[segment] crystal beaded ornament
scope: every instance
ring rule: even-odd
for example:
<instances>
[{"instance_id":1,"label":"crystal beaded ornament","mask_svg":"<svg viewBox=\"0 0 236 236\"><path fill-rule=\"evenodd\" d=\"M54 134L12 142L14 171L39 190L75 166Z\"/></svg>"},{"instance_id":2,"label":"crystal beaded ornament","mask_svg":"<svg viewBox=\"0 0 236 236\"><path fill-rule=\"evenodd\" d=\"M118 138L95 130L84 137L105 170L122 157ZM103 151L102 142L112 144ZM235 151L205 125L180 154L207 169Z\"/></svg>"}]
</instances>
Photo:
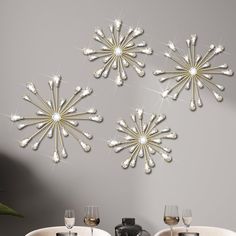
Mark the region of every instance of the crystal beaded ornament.
<instances>
[{"instance_id":1,"label":"crystal beaded ornament","mask_svg":"<svg viewBox=\"0 0 236 236\"><path fill-rule=\"evenodd\" d=\"M111 69L117 70L117 76L115 81L118 86L122 86L125 79L127 79L126 68L130 66L135 70L140 77L143 77L145 74L144 70L145 64L137 60L136 58L140 53L148 55L152 54L152 49L148 47L146 42L144 41L136 44L134 41L137 37L141 36L144 32L144 30L138 27L134 28L130 27L127 33L123 35L121 34L122 21L117 19L116 19L113 24L109 27L111 35L110 38L106 36L102 29L96 29L94 37L95 40L102 44L101 50L95 50L88 48L84 48L83 51L84 55L88 56L89 60L93 61L97 59L103 59L104 65L94 73L95 78L99 78L102 77L107 78Z\"/></svg>"},{"instance_id":2,"label":"crystal beaded ornament","mask_svg":"<svg viewBox=\"0 0 236 236\"><path fill-rule=\"evenodd\" d=\"M36 111L36 116L28 117L23 117L16 114L11 115L11 121L16 122L25 122L18 125L18 129L21 130L30 126L36 126L37 130L34 134L20 141L20 147L25 147L32 141L38 137L38 139L32 146L32 150L38 150L41 143L46 137L50 138L54 138L54 143L53 162L58 163L61 158L65 158L68 156L64 143L64 137L68 137L70 135L76 139L85 152L89 152L91 148L88 144L83 141L83 137L90 140L93 136L77 127L79 125L78 121L87 121L102 122L103 118L99 115L98 116L95 108L91 108L83 112L77 112L77 108L75 106L84 98L92 94L92 89L88 88L82 89L80 86L76 87L74 93L69 100L59 98L59 90L62 77L60 76L54 76L53 79L48 82L50 88L52 100L46 100L41 96L33 83L27 83L26 88L37 98L37 103L26 94L23 98L24 100L30 103L40 110Z\"/></svg>"},{"instance_id":3,"label":"crystal beaded ornament","mask_svg":"<svg viewBox=\"0 0 236 236\"><path fill-rule=\"evenodd\" d=\"M199 89L207 88L213 95L219 103L224 99L219 92L225 90L224 86L216 83L212 80L214 75L221 75L232 76L233 74L232 70L228 68L228 64L223 64L219 66L213 66L209 63L214 57L224 51L224 47L221 45L216 46L212 44L209 49L204 56L196 55L196 49L197 35L193 34L190 38L186 40L188 52L186 56L182 56L179 51L176 47L173 42L170 41L167 45L171 52L167 52L163 55L172 60L176 65L175 70L169 71L156 70L153 74L158 76L162 75L164 76L160 78L160 82L173 81L173 85L166 89L162 94L163 97L165 97L172 93L172 99L176 100L184 88L191 91L190 111L195 111L198 107L202 107L203 103L201 99Z\"/></svg>"},{"instance_id":4,"label":"crystal beaded ornament","mask_svg":"<svg viewBox=\"0 0 236 236\"><path fill-rule=\"evenodd\" d=\"M160 115L152 114L148 122L146 124L143 120L143 109L137 109L137 114L132 114L131 119L134 124L134 127L129 127L127 123L123 120L118 121L118 126L117 130L122 133L125 134L124 141L108 140L108 146L114 148L114 151L117 153L125 149L129 149L130 155L126 160L122 162L121 166L125 169L130 166L135 167L138 157L143 158L145 163L144 165L145 173L147 174L151 173L151 169L156 165L151 156L157 154L169 163L173 160L171 156L170 157L171 149L162 145L162 141L166 139L177 139L177 133L172 132L170 128L159 129L156 127L166 119L166 115Z\"/></svg>"}]
</instances>

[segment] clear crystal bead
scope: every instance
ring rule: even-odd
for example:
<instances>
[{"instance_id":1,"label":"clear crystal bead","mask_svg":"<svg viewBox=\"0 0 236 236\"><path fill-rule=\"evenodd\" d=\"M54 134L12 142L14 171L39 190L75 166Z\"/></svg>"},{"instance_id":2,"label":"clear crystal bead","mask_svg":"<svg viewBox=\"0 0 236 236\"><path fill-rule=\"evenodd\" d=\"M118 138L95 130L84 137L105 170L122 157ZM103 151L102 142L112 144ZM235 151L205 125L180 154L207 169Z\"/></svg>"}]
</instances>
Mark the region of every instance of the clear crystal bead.
<instances>
[{"instance_id":1,"label":"clear crystal bead","mask_svg":"<svg viewBox=\"0 0 236 236\"><path fill-rule=\"evenodd\" d=\"M197 80L197 84L200 89L202 89L204 87L203 83L199 80Z\"/></svg>"},{"instance_id":2,"label":"clear crystal bead","mask_svg":"<svg viewBox=\"0 0 236 236\"><path fill-rule=\"evenodd\" d=\"M161 95L164 99L165 98L167 97L170 91L169 89L166 90L161 93Z\"/></svg>"},{"instance_id":3,"label":"clear crystal bead","mask_svg":"<svg viewBox=\"0 0 236 236\"><path fill-rule=\"evenodd\" d=\"M219 90L224 91L225 89L226 88L222 85L216 84L216 86Z\"/></svg>"},{"instance_id":4,"label":"clear crystal bead","mask_svg":"<svg viewBox=\"0 0 236 236\"><path fill-rule=\"evenodd\" d=\"M218 102L222 102L223 101L223 97L219 94L217 92L213 91L213 94Z\"/></svg>"},{"instance_id":5,"label":"clear crystal bead","mask_svg":"<svg viewBox=\"0 0 236 236\"><path fill-rule=\"evenodd\" d=\"M123 120L121 120L117 122L119 125L125 128L127 128L128 127L125 121Z\"/></svg>"},{"instance_id":6,"label":"clear crystal bead","mask_svg":"<svg viewBox=\"0 0 236 236\"><path fill-rule=\"evenodd\" d=\"M148 54L146 55L151 55L153 52L153 50L149 47L144 49L143 48L142 53Z\"/></svg>"},{"instance_id":7,"label":"clear crystal bead","mask_svg":"<svg viewBox=\"0 0 236 236\"><path fill-rule=\"evenodd\" d=\"M194 99L192 99L190 103L190 109L191 111L195 111L196 109L196 104Z\"/></svg>"},{"instance_id":8,"label":"clear crystal bead","mask_svg":"<svg viewBox=\"0 0 236 236\"><path fill-rule=\"evenodd\" d=\"M164 114L162 114L158 116L156 123L158 124L167 118L166 117Z\"/></svg>"},{"instance_id":9,"label":"clear crystal bead","mask_svg":"<svg viewBox=\"0 0 236 236\"><path fill-rule=\"evenodd\" d=\"M145 168L144 166L145 172L146 174L150 174L151 173L151 169L148 164L149 163L145 163Z\"/></svg>"},{"instance_id":10,"label":"clear crystal bead","mask_svg":"<svg viewBox=\"0 0 236 236\"><path fill-rule=\"evenodd\" d=\"M224 51L224 47L222 45L218 45L215 49L214 53L217 54L218 54Z\"/></svg>"},{"instance_id":11,"label":"clear crystal bead","mask_svg":"<svg viewBox=\"0 0 236 236\"><path fill-rule=\"evenodd\" d=\"M32 149L34 150L38 150L39 144L41 143L37 142L33 144Z\"/></svg>"},{"instance_id":12,"label":"clear crystal bead","mask_svg":"<svg viewBox=\"0 0 236 236\"><path fill-rule=\"evenodd\" d=\"M10 119L11 119L12 122L16 122L24 119L24 118L18 115L14 114L12 114Z\"/></svg>"},{"instance_id":13,"label":"clear crystal bead","mask_svg":"<svg viewBox=\"0 0 236 236\"><path fill-rule=\"evenodd\" d=\"M75 120L68 120L68 122L72 125L76 127L79 125L79 122Z\"/></svg>"},{"instance_id":14,"label":"clear crystal bead","mask_svg":"<svg viewBox=\"0 0 236 236\"><path fill-rule=\"evenodd\" d=\"M228 67L228 65L227 64L223 64L218 67L222 69L227 69Z\"/></svg>"},{"instance_id":15,"label":"clear crystal bead","mask_svg":"<svg viewBox=\"0 0 236 236\"><path fill-rule=\"evenodd\" d=\"M133 67L139 76L142 77L145 75L145 72L136 66L134 64Z\"/></svg>"},{"instance_id":16,"label":"clear crystal bead","mask_svg":"<svg viewBox=\"0 0 236 236\"><path fill-rule=\"evenodd\" d=\"M166 138L172 139L176 139L177 138L177 134L174 132L169 133L167 136L166 134Z\"/></svg>"},{"instance_id":17,"label":"clear crystal bead","mask_svg":"<svg viewBox=\"0 0 236 236\"><path fill-rule=\"evenodd\" d=\"M53 129L50 129L48 132L47 136L48 138L52 138L53 136Z\"/></svg>"},{"instance_id":18,"label":"clear crystal bead","mask_svg":"<svg viewBox=\"0 0 236 236\"><path fill-rule=\"evenodd\" d=\"M72 107L66 112L69 113L73 113L77 111L78 110L74 107Z\"/></svg>"},{"instance_id":19,"label":"clear crystal bead","mask_svg":"<svg viewBox=\"0 0 236 236\"><path fill-rule=\"evenodd\" d=\"M67 131L63 128L62 129L62 133L64 137L68 137L69 135Z\"/></svg>"},{"instance_id":20,"label":"clear crystal bead","mask_svg":"<svg viewBox=\"0 0 236 236\"><path fill-rule=\"evenodd\" d=\"M232 76L233 75L233 71L231 69L227 69L229 70L225 70L221 72L225 75Z\"/></svg>"},{"instance_id":21,"label":"clear crystal bead","mask_svg":"<svg viewBox=\"0 0 236 236\"><path fill-rule=\"evenodd\" d=\"M19 124L18 127L19 130L21 130L26 127L28 126L25 124Z\"/></svg>"},{"instance_id":22,"label":"clear crystal bead","mask_svg":"<svg viewBox=\"0 0 236 236\"><path fill-rule=\"evenodd\" d=\"M163 71L158 69L156 70L155 70L153 74L156 75L160 75L166 73Z\"/></svg>"},{"instance_id":23,"label":"clear crystal bead","mask_svg":"<svg viewBox=\"0 0 236 236\"><path fill-rule=\"evenodd\" d=\"M198 107L202 107L203 105L202 100L199 98L198 97L197 102Z\"/></svg>"},{"instance_id":24,"label":"clear crystal bead","mask_svg":"<svg viewBox=\"0 0 236 236\"><path fill-rule=\"evenodd\" d=\"M29 84L28 82L26 86L28 90L34 94L38 93L37 92L36 88L34 84L30 82Z\"/></svg>"},{"instance_id":25,"label":"clear crystal bead","mask_svg":"<svg viewBox=\"0 0 236 236\"><path fill-rule=\"evenodd\" d=\"M95 55L90 55L88 56L89 60L89 61L93 61L97 59L99 57Z\"/></svg>"},{"instance_id":26,"label":"clear crystal bead","mask_svg":"<svg viewBox=\"0 0 236 236\"><path fill-rule=\"evenodd\" d=\"M48 84L51 90L53 90L53 88L54 84L52 80L50 80L49 79Z\"/></svg>"},{"instance_id":27,"label":"clear crystal bead","mask_svg":"<svg viewBox=\"0 0 236 236\"><path fill-rule=\"evenodd\" d=\"M192 35L191 36L191 41L192 45L196 46L194 45L196 45L197 36L198 35L194 34Z\"/></svg>"},{"instance_id":28,"label":"clear crystal bead","mask_svg":"<svg viewBox=\"0 0 236 236\"><path fill-rule=\"evenodd\" d=\"M61 99L60 103L60 107L61 107L65 104L66 100L67 99Z\"/></svg>"},{"instance_id":29,"label":"clear crystal bead","mask_svg":"<svg viewBox=\"0 0 236 236\"><path fill-rule=\"evenodd\" d=\"M172 161L172 157L169 155L165 153L161 153L161 155L166 162L171 162Z\"/></svg>"},{"instance_id":30,"label":"clear crystal bead","mask_svg":"<svg viewBox=\"0 0 236 236\"><path fill-rule=\"evenodd\" d=\"M121 166L125 169L127 169L129 166L130 160L129 159L125 160L125 161L121 163Z\"/></svg>"},{"instance_id":31,"label":"clear crystal bead","mask_svg":"<svg viewBox=\"0 0 236 236\"><path fill-rule=\"evenodd\" d=\"M83 149L85 152L89 152L91 149L91 147L87 144L82 141L80 141L80 144Z\"/></svg>"},{"instance_id":32,"label":"clear crystal bead","mask_svg":"<svg viewBox=\"0 0 236 236\"><path fill-rule=\"evenodd\" d=\"M86 55L91 55L92 54L96 52L92 49L88 48L84 48L83 50L83 54Z\"/></svg>"},{"instance_id":33,"label":"clear crystal bead","mask_svg":"<svg viewBox=\"0 0 236 236\"><path fill-rule=\"evenodd\" d=\"M109 140L108 143L109 148L110 147L114 147L120 144L120 142L115 140Z\"/></svg>"},{"instance_id":34,"label":"clear crystal bead","mask_svg":"<svg viewBox=\"0 0 236 236\"><path fill-rule=\"evenodd\" d=\"M162 143L161 139L157 138L155 139L152 140L152 141L158 144L161 144Z\"/></svg>"},{"instance_id":35,"label":"clear crystal bead","mask_svg":"<svg viewBox=\"0 0 236 236\"><path fill-rule=\"evenodd\" d=\"M31 100L29 96L25 95L24 94L23 99L26 101L31 102Z\"/></svg>"},{"instance_id":36,"label":"clear crystal bead","mask_svg":"<svg viewBox=\"0 0 236 236\"><path fill-rule=\"evenodd\" d=\"M133 37L136 37L144 33L144 30L139 27L136 27L133 32Z\"/></svg>"},{"instance_id":37,"label":"clear crystal bead","mask_svg":"<svg viewBox=\"0 0 236 236\"><path fill-rule=\"evenodd\" d=\"M75 89L75 94L74 92L75 95L81 92L82 88L79 86L78 85Z\"/></svg>"},{"instance_id":38,"label":"clear crystal bead","mask_svg":"<svg viewBox=\"0 0 236 236\"><path fill-rule=\"evenodd\" d=\"M55 82L56 87L59 87L60 85L61 79L62 79L61 75L55 75L53 78L54 84Z\"/></svg>"},{"instance_id":39,"label":"clear crystal bead","mask_svg":"<svg viewBox=\"0 0 236 236\"><path fill-rule=\"evenodd\" d=\"M98 111L94 108L89 108L91 109L87 110L87 113L90 114L96 114L97 112Z\"/></svg>"},{"instance_id":40,"label":"clear crystal bead","mask_svg":"<svg viewBox=\"0 0 236 236\"><path fill-rule=\"evenodd\" d=\"M103 38L104 38L104 34L102 30L100 29L96 29L95 32L96 34Z\"/></svg>"},{"instance_id":41,"label":"clear crystal bead","mask_svg":"<svg viewBox=\"0 0 236 236\"><path fill-rule=\"evenodd\" d=\"M122 86L123 85L123 81L120 76L121 75L117 75L116 80L115 81L117 86Z\"/></svg>"},{"instance_id":42,"label":"clear crystal bead","mask_svg":"<svg viewBox=\"0 0 236 236\"><path fill-rule=\"evenodd\" d=\"M104 70L104 68L100 68L102 69L98 69L94 74L95 78L100 78Z\"/></svg>"},{"instance_id":43,"label":"clear crystal bead","mask_svg":"<svg viewBox=\"0 0 236 236\"><path fill-rule=\"evenodd\" d=\"M137 115L138 113L138 117L141 121L143 118L143 109L136 109Z\"/></svg>"},{"instance_id":44,"label":"clear crystal bead","mask_svg":"<svg viewBox=\"0 0 236 236\"><path fill-rule=\"evenodd\" d=\"M179 93L175 93L172 97L173 100L177 100L179 95Z\"/></svg>"},{"instance_id":45,"label":"clear crystal bead","mask_svg":"<svg viewBox=\"0 0 236 236\"><path fill-rule=\"evenodd\" d=\"M61 160L60 159L57 151L55 151L53 155L53 160L56 164L57 163Z\"/></svg>"},{"instance_id":46,"label":"clear crystal bead","mask_svg":"<svg viewBox=\"0 0 236 236\"><path fill-rule=\"evenodd\" d=\"M144 156L143 149L141 148L138 154L139 157L143 157Z\"/></svg>"},{"instance_id":47,"label":"clear crystal bead","mask_svg":"<svg viewBox=\"0 0 236 236\"><path fill-rule=\"evenodd\" d=\"M149 146L148 145L148 150L150 154L154 155L156 152L154 149Z\"/></svg>"},{"instance_id":48,"label":"clear crystal bead","mask_svg":"<svg viewBox=\"0 0 236 236\"><path fill-rule=\"evenodd\" d=\"M131 113L131 118L133 122L136 122L136 116L132 114Z\"/></svg>"},{"instance_id":49,"label":"clear crystal bead","mask_svg":"<svg viewBox=\"0 0 236 236\"><path fill-rule=\"evenodd\" d=\"M63 148L61 154L61 155L63 158L67 158L68 155L65 149L66 148Z\"/></svg>"},{"instance_id":50,"label":"clear crystal bead","mask_svg":"<svg viewBox=\"0 0 236 236\"><path fill-rule=\"evenodd\" d=\"M171 41L169 41L167 45L172 51L176 51L176 48L173 42Z\"/></svg>"},{"instance_id":51,"label":"clear crystal bead","mask_svg":"<svg viewBox=\"0 0 236 236\"><path fill-rule=\"evenodd\" d=\"M99 115L94 115L96 116L90 116L89 119L96 122L102 122L103 121L103 117Z\"/></svg>"},{"instance_id":52,"label":"clear crystal bead","mask_svg":"<svg viewBox=\"0 0 236 236\"><path fill-rule=\"evenodd\" d=\"M135 158L133 158L130 163L130 165L133 169L136 165L136 163L137 159Z\"/></svg>"},{"instance_id":53,"label":"clear crystal bead","mask_svg":"<svg viewBox=\"0 0 236 236\"><path fill-rule=\"evenodd\" d=\"M39 129L40 129L47 123L43 122L41 123L39 123L35 126Z\"/></svg>"},{"instance_id":54,"label":"clear crystal bead","mask_svg":"<svg viewBox=\"0 0 236 236\"><path fill-rule=\"evenodd\" d=\"M144 47L148 44L144 41L143 41L139 43L135 46L140 47Z\"/></svg>"},{"instance_id":55,"label":"clear crystal bead","mask_svg":"<svg viewBox=\"0 0 236 236\"><path fill-rule=\"evenodd\" d=\"M93 135L89 133L85 132L83 132L84 136L88 138L88 139L92 139L93 137Z\"/></svg>"},{"instance_id":56,"label":"clear crystal bead","mask_svg":"<svg viewBox=\"0 0 236 236\"><path fill-rule=\"evenodd\" d=\"M88 95L92 94L93 90L91 88L87 87L84 89L83 90L81 94L82 97L88 96Z\"/></svg>"},{"instance_id":57,"label":"clear crystal bead","mask_svg":"<svg viewBox=\"0 0 236 236\"><path fill-rule=\"evenodd\" d=\"M42 116L46 115L45 112L44 112L40 110L39 110L35 113L38 115L44 115Z\"/></svg>"},{"instance_id":58,"label":"clear crystal bead","mask_svg":"<svg viewBox=\"0 0 236 236\"><path fill-rule=\"evenodd\" d=\"M164 56L165 56L169 58L171 58L171 57L170 53L166 52L165 51Z\"/></svg>"},{"instance_id":59,"label":"clear crystal bead","mask_svg":"<svg viewBox=\"0 0 236 236\"><path fill-rule=\"evenodd\" d=\"M20 147L24 147L22 148L26 147L31 140L30 138L27 138L21 141L20 142Z\"/></svg>"},{"instance_id":60,"label":"clear crystal bead","mask_svg":"<svg viewBox=\"0 0 236 236\"><path fill-rule=\"evenodd\" d=\"M119 19L115 19L114 22L115 27L117 31L120 31L122 23L123 22Z\"/></svg>"},{"instance_id":61,"label":"clear crystal bead","mask_svg":"<svg viewBox=\"0 0 236 236\"><path fill-rule=\"evenodd\" d=\"M114 153L117 153L123 150L125 148L120 146L119 147L115 147L114 151L116 152Z\"/></svg>"}]
</instances>

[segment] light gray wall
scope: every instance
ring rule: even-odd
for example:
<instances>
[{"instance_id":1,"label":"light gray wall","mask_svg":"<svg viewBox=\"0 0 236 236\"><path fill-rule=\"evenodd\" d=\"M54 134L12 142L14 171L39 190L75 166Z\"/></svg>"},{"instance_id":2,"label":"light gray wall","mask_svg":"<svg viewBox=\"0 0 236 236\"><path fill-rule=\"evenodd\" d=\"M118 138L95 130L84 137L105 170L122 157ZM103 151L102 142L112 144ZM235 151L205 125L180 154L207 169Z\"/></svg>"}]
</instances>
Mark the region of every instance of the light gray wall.
<instances>
[{"instance_id":1,"label":"light gray wall","mask_svg":"<svg viewBox=\"0 0 236 236\"><path fill-rule=\"evenodd\" d=\"M203 92L204 107L193 113L188 110L189 96L187 91L179 102L166 101L162 103L159 95L149 88L159 91L164 87L151 73L156 68L171 68L172 64L161 55L166 49L165 44L173 39L180 48L185 49L185 39L192 33L198 33L198 52L205 52L211 43L221 43L226 46L226 52L214 61L218 64L226 62L235 70L236 57L235 10L236 4L235 0L223 1L218 0L140 1L109 0L95 1L68 1L62 0L40 1L32 0L24 1L0 0L0 77L1 81L0 94L1 119L0 146L0 185L5 191L0 194L0 200L14 207L25 215L24 220L0 216L0 235L9 236L22 235L36 228L63 224L63 213L65 208L72 207L77 210L77 225L82 224L84 206L92 203L100 206L101 218L100 227L112 233L115 225L125 216L135 217L137 222L152 233L166 227L163 222L163 208L166 203L178 204L179 208L190 207L193 212L193 224L218 226L236 230L235 219L236 206L235 169L236 164L235 151L236 116L235 101L236 78L219 77L219 81L226 86L223 103L218 104L207 91ZM96 136L91 143L93 151L86 155L74 140L70 139L67 143L70 158L58 165L54 165L48 156L52 153L52 143L47 142L36 152L18 147L17 141L30 134L30 130L19 132L6 115L16 112L23 114L31 114L36 110L20 99L26 91L24 84L29 81L35 82L44 96L49 94L47 83L49 74L62 73L64 80L61 90L65 97L70 96L75 86L92 86L95 94L81 103L81 109L94 105L105 118L102 124L84 124L87 130ZM94 80L92 72L100 66L100 62L90 63L79 49L87 46L99 47L92 39L93 32L96 25L106 29L117 16L123 20L125 28L138 25L146 29L143 37L156 53L152 56L142 58L146 63L146 76L141 80L133 71L129 70L129 78L124 87L119 89L111 80ZM121 161L126 157L127 153L114 154L106 145L106 140L115 135L116 120L121 117L128 119L129 114L137 107L143 107L147 113L160 112L167 114L166 124L179 134L178 140L165 143L173 149L174 162L168 165L159 158L155 158L157 165L150 176L144 175L142 159L135 169L123 170L120 166ZM109 77L113 78L116 74L112 73Z\"/></svg>"}]
</instances>

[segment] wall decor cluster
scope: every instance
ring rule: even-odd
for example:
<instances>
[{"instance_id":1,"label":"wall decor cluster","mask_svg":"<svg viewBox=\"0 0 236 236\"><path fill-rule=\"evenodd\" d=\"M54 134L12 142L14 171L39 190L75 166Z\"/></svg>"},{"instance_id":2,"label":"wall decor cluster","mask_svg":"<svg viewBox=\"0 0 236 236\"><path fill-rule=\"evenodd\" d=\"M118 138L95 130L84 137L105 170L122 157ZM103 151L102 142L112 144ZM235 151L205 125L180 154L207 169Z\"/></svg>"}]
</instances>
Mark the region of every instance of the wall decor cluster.
<instances>
[{"instance_id":1,"label":"wall decor cluster","mask_svg":"<svg viewBox=\"0 0 236 236\"><path fill-rule=\"evenodd\" d=\"M77 108L75 106L83 99L92 94L93 90L89 88L82 89L80 86L76 87L73 94L69 100L59 98L59 90L62 78L61 76L54 76L53 79L48 82L51 93L51 99L46 100L41 96L33 83L27 83L26 87L37 99L37 103L27 95L23 96L24 100L30 103L40 110L36 111L36 116L30 117L23 117L16 114L11 115L11 121L16 122L24 121L26 123L20 123L17 128L20 130L30 126L35 126L38 130L31 136L20 141L20 147L26 147L34 138L39 137L39 138L32 146L32 150L37 150L39 146L46 136L49 138L54 138L54 145L53 162L58 163L61 158L66 158L68 155L64 145L63 137L67 137L70 135L76 139L86 153L92 148L79 137L82 136L90 140L94 137L90 133L85 132L78 128L78 121L86 120L87 121L102 122L103 118L99 115L95 114L97 113L96 109L91 108L84 112L77 112Z\"/></svg>"},{"instance_id":2,"label":"wall decor cluster","mask_svg":"<svg viewBox=\"0 0 236 236\"><path fill-rule=\"evenodd\" d=\"M133 40L144 33L144 30L138 27L134 28L129 28L127 33L124 35L121 34L122 20L116 19L113 24L109 26L111 37L107 37L104 32L100 29L96 29L94 39L102 44L102 48L98 51L88 48L84 48L83 51L84 55L87 55L90 61L93 61L97 59L103 59L104 65L94 73L95 78L99 78L102 76L105 78L107 78L111 69L112 68L118 71L118 74L115 81L118 86L122 86L124 81L128 78L125 69L127 67L132 66L139 76L143 77L145 74L144 70L145 64L137 60L136 58L139 53L147 54L148 55L152 54L152 49L148 47L146 42L144 41L136 44Z\"/></svg>"},{"instance_id":3,"label":"wall decor cluster","mask_svg":"<svg viewBox=\"0 0 236 236\"><path fill-rule=\"evenodd\" d=\"M125 149L129 149L130 153L130 157L123 161L121 165L125 170L128 166L135 167L138 157L143 158L145 163L144 168L146 174L150 174L155 163L151 157L151 155L155 155L157 153L168 163L172 161L172 157L170 155L171 149L166 147L161 144L164 139L176 139L177 135L174 131L172 133L170 128L165 128L160 130L156 127L166 119L166 115L160 115L152 114L148 122L143 121L143 109L137 109L137 114L131 114L131 119L134 124L134 127L129 127L124 120L117 121L119 126L117 130L125 134L124 141L108 140L108 146L114 148L115 152L117 153Z\"/></svg>"},{"instance_id":4,"label":"wall decor cluster","mask_svg":"<svg viewBox=\"0 0 236 236\"><path fill-rule=\"evenodd\" d=\"M96 109L91 108L84 112L78 112L76 106L81 100L93 93L92 88L86 88L76 87L72 96L68 100L59 98L59 90L62 78L61 76L54 76L49 82L51 97L48 101L41 96L33 83L27 83L27 89L34 95L36 102L27 95L22 98L39 109L34 117L23 117L17 114L11 115L11 122L19 122L18 129L21 130L29 126L36 127L37 131L27 138L20 141L20 146L25 147L34 139L38 138L36 142L32 145L32 150L37 150L42 142L46 137L54 139L54 150L52 158L55 163L68 156L64 143L64 138L70 135L76 139L85 152L89 152L91 148L88 144L83 141L83 138L92 139L93 136L77 127L80 121L87 121L102 122L103 118L97 114ZM210 63L213 58L224 51L224 47L221 45L216 46L211 44L207 52L203 56L196 54L197 35L193 34L186 40L187 48L187 55L182 55L181 51L170 40L167 45L169 49L164 55L175 63L175 67L173 71L164 71L157 69L154 73L154 75L160 76L160 82L170 81L174 83L162 93L162 97L170 96L173 100L177 100L180 94L184 89L191 90L190 110L195 111L198 107L202 107L203 103L200 96L200 89L207 88L213 95L219 103L224 99L219 92L224 90L224 86L212 81L214 75L220 75L232 76L233 72L226 63L219 66L212 66ZM146 174L150 174L155 165L152 155L158 154L162 158L169 164L172 160L170 148L163 146L162 142L166 139L177 139L177 134L168 128L159 129L159 124L166 119L166 115L161 115L151 114L149 120L144 121L144 113L142 109L136 109L136 114L131 114L132 126L130 127L123 119L118 121L118 131L124 134L123 141L111 140L108 141L108 147L113 148L116 153L129 148L130 156L122 162L121 166L125 169L129 167L135 167L138 158L144 158L144 169ZM94 39L103 45L100 50L95 50L88 48L83 48L83 54L87 56L91 62L99 58L103 61L104 65L94 73L95 78L108 77L111 69L117 70L117 76L115 81L118 86L122 86L127 77L126 68L131 66L141 78L145 75L144 68L145 64L136 59L139 54L151 55L153 50L147 46L145 41L136 44L135 40L144 33L144 30L138 27L128 29L127 33L122 34L121 30L122 26L122 20L116 19L110 26L110 37L106 36L102 29L96 29Z\"/></svg>"},{"instance_id":5,"label":"wall decor cluster","mask_svg":"<svg viewBox=\"0 0 236 236\"><path fill-rule=\"evenodd\" d=\"M183 89L191 90L192 95L190 103L190 110L195 111L197 107L202 107L203 103L200 96L199 89L203 89L205 87L211 92L218 102L222 102L223 98L217 91L224 91L225 87L212 81L213 75L220 75L233 76L233 70L229 69L227 64L223 64L219 66L213 67L211 66L210 61L217 55L224 51L224 47L221 45L216 46L211 44L207 53L203 56L196 54L196 49L197 35L195 34L190 37L191 38L186 40L187 48L187 55L182 56L179 51L176 47L173 42L169 41L168 46L172 53L166 52L164 55L173 61L177 64L174 71L164 71L157 69L154 73L156 76L163 75L165 76L160 78L160 82L164 82L168 80L175 81L172 86L168 88L163 92L162 96L165 97L173 92L172 100L176 100Z\"/></svg>"}]
</instances>

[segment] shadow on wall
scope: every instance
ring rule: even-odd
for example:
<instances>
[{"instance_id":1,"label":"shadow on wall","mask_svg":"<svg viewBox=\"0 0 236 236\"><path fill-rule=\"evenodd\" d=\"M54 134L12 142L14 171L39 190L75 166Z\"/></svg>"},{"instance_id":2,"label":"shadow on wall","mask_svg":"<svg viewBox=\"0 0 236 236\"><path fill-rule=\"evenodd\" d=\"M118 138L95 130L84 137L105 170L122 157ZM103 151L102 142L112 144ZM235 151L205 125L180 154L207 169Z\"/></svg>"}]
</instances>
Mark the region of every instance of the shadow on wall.
<instances>
[{"instance_id":1,"label":"shadow on wall","mask_svg":"<svg viewBox=\"0 0 236 236\"><path fill-rule=\"evenodd\" d=\"M55 196L49 188L38 180L34 174L26 166L21 163L2 153L0 153L0 189L2 190L0 193L0 202L4 203L15 209L20 213L24 215L24 219L8 216L0 216L0 236L22 236L35 229L48 226L58 225L58 222L63 222L64 207L58 196Z\"/></svg>"}]
</instances>

